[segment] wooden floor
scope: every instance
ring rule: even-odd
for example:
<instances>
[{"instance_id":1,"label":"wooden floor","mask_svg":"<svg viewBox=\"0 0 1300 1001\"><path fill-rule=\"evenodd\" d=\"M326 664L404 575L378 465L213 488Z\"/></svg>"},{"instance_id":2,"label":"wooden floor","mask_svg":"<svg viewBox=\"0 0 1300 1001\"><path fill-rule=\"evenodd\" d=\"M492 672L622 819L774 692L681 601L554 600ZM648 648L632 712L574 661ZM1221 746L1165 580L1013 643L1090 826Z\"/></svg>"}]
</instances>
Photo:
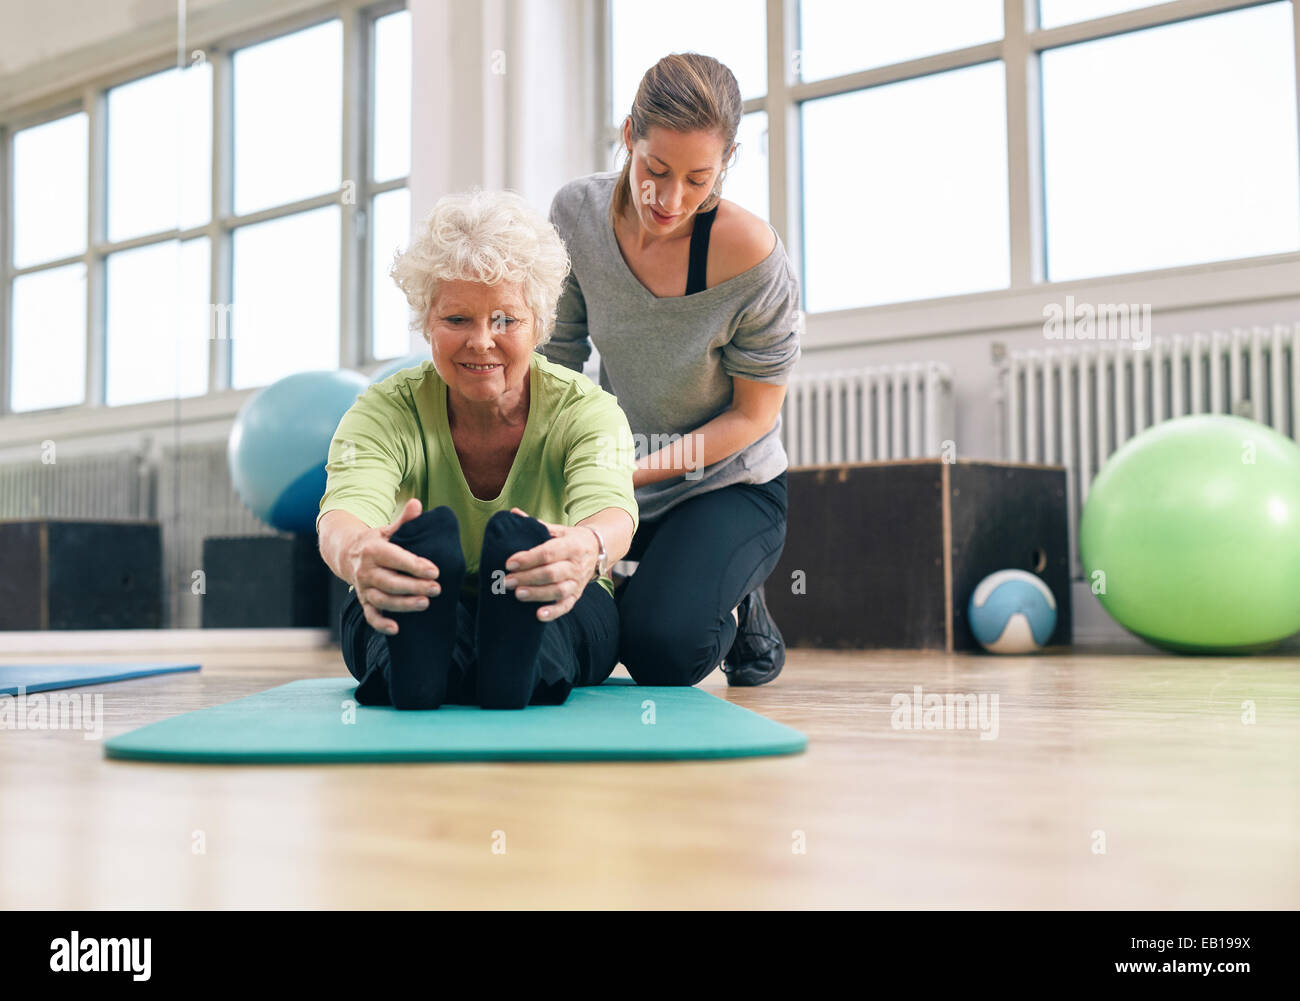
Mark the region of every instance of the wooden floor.
<instances>
[{"instance_id":1,"label":"wooden floor","mask_svg":"<svg viewBox=\"0 0 1300 1001\"><path fill-rule=\"evenodd\" d=\"M766 688L730 690L716 671L703 688L807 733L810 743L803 755L727 762L329 766L190 766L105 761L100 744L72 731L0 731L0 906L7 908L862 908L1297 908L1300 902L1300 664L1291 658L1198 659L1065 653L1026 659L888 652L792 652L783 676ZM104 685L104 736L302 678L346 673L336 651L202 655L203 672ZM975 730L897 730L892 698L924 692L998 695L998 735L983 741ZM492 852L496 831L505 832L505 854ZM1242 723L1243 703L1254 704L1255 723ZM207 852L193 853L197 831Z\"/></svg>"}]
</instances>

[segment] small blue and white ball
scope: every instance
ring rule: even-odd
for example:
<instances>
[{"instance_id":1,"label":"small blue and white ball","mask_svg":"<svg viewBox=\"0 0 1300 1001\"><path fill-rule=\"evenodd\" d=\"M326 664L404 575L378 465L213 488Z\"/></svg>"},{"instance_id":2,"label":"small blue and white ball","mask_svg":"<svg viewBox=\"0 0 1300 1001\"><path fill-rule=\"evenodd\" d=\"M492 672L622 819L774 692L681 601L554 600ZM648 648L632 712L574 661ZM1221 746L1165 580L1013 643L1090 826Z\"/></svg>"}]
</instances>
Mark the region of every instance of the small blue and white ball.
<instances>
[{"instance_id":1,"label":"small blue and white ball","mask_svg":"<svg viewBox=\"0 0 1300 1001\"><path fill-rule=\"evenodd\" d=\"M1052 593L1039 576L1023 570L1010 569L996 572L985 578L974 590L968 608L968 621L977 641L990 653L1013 654L1034 652L1045 646L1055 629L1057 618L1057 606Z\"/></svg>"}]
</instances>

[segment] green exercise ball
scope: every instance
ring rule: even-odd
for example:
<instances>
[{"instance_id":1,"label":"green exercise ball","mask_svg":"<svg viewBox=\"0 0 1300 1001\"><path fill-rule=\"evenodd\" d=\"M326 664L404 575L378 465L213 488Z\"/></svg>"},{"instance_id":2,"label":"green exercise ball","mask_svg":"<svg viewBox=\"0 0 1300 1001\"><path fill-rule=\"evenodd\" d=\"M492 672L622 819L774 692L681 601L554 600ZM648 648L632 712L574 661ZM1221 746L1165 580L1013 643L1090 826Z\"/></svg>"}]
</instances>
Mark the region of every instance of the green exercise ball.
<instances>
[{"instance_id":1,"label":"green exercise ball","mask_svg":"<svg viewBox=\"0 0 1300 1001\"><path fill-rule=\"evenodd\" d=\"M1087 577L1104 608L1121 626L1154 645L1185 653L1248 653L1266 649L1300 630L1300 445L1264 425L1240 417L1205 415L1174 419L1157 425L1131 439L1106 462L1091 487L1080 521L1080 553Z\"/></svg>"}]
</instances>

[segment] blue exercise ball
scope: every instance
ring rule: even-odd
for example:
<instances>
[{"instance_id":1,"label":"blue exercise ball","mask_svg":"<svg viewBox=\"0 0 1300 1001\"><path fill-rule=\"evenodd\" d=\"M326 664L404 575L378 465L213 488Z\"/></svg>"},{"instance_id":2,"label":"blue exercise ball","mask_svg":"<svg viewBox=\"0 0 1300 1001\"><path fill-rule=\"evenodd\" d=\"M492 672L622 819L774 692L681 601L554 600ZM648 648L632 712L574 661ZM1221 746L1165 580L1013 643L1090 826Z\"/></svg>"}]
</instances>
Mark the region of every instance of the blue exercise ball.
<instances>
[{"instance_id":1,"label":"blue exercise ball","mask_svg":"<svg viewBox=\"0 0 1300 1001\"><path fill-rule=\"evenodd\" d=\"M425 351L390 360L369 376L369 382L373 384L378 383L402 370L420 365L424 362L432 359L430 351Z\"/></svg>"},{"instance_id":2,"label":"blue exercise ball","mask_svg":"<svg viewBox=\"0 0 1300 1001\"><path fill-rule=\"evenodd\" d=\"M1056 627L1057 609L1053 593L1038 576L1023 570L1009 569L996 572L983 579L973 592L968 607L968 620L977 641L990 653L1013 654L1033 652L1046 645Z\"/></svg>"},{"instance_id":3,"label":"blue exercise ball","mask_svg":"<svg viewBox=\"0 0 1300 1001\"><path fill-rule=\"evenodd\" d=\"M315 533L315 523L326 484L326 465L329 447L340 420L369 384L365 376L351 370L337 370L300 372L281 379L256 393L239 410L229 437L227 455L232 484L241 501L265 523L278 530L299 533Z\"/></svg>"}]
</instances>

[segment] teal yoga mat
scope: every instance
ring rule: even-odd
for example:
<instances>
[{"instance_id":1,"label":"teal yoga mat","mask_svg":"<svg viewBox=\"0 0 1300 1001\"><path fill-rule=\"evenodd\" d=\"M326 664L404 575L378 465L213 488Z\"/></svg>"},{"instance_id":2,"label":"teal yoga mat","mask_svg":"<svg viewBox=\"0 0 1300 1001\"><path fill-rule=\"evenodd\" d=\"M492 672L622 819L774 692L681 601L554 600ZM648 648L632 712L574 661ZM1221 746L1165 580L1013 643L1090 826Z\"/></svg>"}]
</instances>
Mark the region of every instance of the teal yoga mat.
<instances>
[{"instance_id":1,"label":"teal yoga mat","mask_svg":"<svg viewBox=\"0 0 1300 1001\"><path fill-rule=\"evenodd\" d=\"M615 679L600 686L574 689L563 706L532 706L514 712L448 705L433 711L406 711L354 704L355 681L324 677L294 682L236 701L163 720L107 740L104 749L109 758L204 763L304 763L523 760L643 760L729 758L798 753L807 746L804 734L695 688L641 687Z\"/></svg>"},{"instance_id":2,"label":"teal yoga mat","mask_svg":"<svg viewBox=\"0 0 1300 1001\"><path fill-rule=\"evenodd\" d=\"M21 687L26 693L31 693L118 681L160 674L200 670L200 664L144 663L137 664L115 663L111 664L42 664L0 665L0 696L18 694Z\"/></svg>"}]
</instances>

